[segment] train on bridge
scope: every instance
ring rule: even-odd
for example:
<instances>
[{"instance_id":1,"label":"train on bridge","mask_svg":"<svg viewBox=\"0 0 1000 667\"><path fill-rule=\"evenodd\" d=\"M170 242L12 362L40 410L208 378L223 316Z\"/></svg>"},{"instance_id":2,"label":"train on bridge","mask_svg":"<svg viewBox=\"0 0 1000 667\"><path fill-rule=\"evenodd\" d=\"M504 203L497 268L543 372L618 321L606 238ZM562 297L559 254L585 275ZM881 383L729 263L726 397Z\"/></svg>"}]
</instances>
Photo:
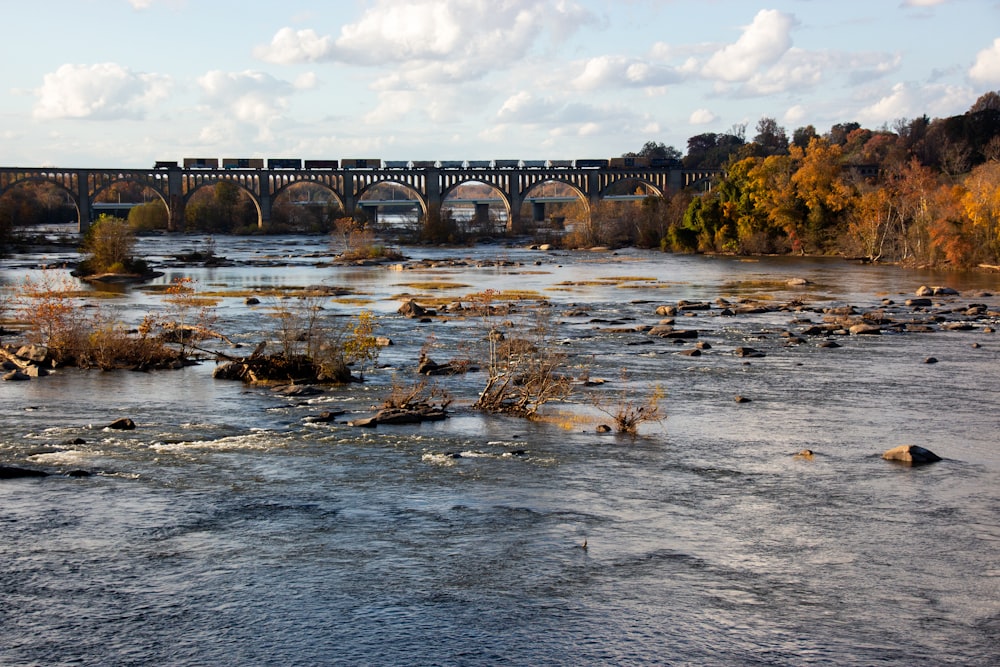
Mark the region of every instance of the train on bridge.
<instances>
[{"instance_id":1,"label":"train on bridge","mask_svg":"<svg viewBox=\"0 0 1000 667\"><path fill-rule=\"evenodd\" d=\"M508 159L453 161L401 161L374 159L330 159L268 158L225 158L184 158L182 163L167 161L156 161L154 169L180 169L182 164L184 169L215 169L240 170L281 169L304 170L437 169L449 170L466 169L656 169L681 169L680 160L663 158L631 157L564 160L528 160Z\"/></svg>"}]
</instances>

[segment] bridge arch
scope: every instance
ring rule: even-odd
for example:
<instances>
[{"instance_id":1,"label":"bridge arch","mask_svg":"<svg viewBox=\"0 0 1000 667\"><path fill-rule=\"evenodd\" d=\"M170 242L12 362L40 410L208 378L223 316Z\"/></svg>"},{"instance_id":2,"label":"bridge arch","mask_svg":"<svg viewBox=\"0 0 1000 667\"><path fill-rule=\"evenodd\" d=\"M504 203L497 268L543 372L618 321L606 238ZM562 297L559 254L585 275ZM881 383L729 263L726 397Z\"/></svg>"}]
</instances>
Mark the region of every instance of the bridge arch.
<instances>
[{"instance_id":1,"label":"bridge arch","mask_svg":"<svg viewBox=\"0 0 1000 667\"><path fill-rule=\"evenodd\" d=\"M207 176L209 177L198 179L185 188L182 199L182 210L187 211L189 205L196 194L206 188L212 188L221 183L231 184L247 196L254 206L257 214L257 227L261 230L264 226L264 222L265 216L259 199L254 191L246 186L244 182L240 179Z\"/></svg>"},{"instance_id":2,"label":"bridge arch","mask_svg":"<svg viewBox=\"0 0 1000 667\"><path fill-rule=\"evenodd\" d=\"M381 186L389 185L396 186L413 195L414 199L407 201L416 201L420 209L422 216L426 216L429 209L429 202L425 191L419 190L409 179L403 178L396 178L390 175L385 178L378 178L378 177L366 179L367 182L356 191L355 196L355 209L359 208L364 209L365 196L376 191Z\"/></svg>"},{"instance_id":3,"label":"bridge arch","mask_svg":"<svg viewBox=\"0 0 1000 667\"><path fill-rule=\"evenodd\" d=\"M38 174L30 173L11 178L0 178L0 199L7 195L14 196L17 191L33 183L45 184L50 185L60 192L66 195L68 204L71 204L75 213L78 231L83 231L83 213L79 198L76 179L64 179L52 174Z\"/></svg>"},{"instance_id":4,"label":"bridge arch","mask_svg":"<svg viewBox=\"0 0 1000 667\"><path fill-rule=\"evenodd\" d=\"M598 194L601 199L626 194L618 191L626 187L630 187L634 185L641 185L651 191L647 196L665 197L665 193L660 186L648 179L635 176L624 176L613 181L605 186Z\"/></svg>"},{"instance_id":5,"label":"bridge arch","mask_svg":"<svg viewBox=\"0 0 1000 667\"><path fill-rule=\"evenodd\" d=\"M324 180L300 179L287 182L271 193L270 204L271 211L270 224L283 226L290 231L333 231L335 219L347 215L345 203L341 194Z\"/></svg>"},{"instance_id":6,"label":"bridge arch","mask_svg":"<svg viewBox=\"0 0 1000 667\"><path fill-rule=\"evenodd\" d=\"M461 188L471 186L482 186L489 189L494 198L499 200L499 204L506 221L505 225L509 225L513 215L511 199L508 193L495 184L482 179L468 175L450 181L448 186L441 191L442 208L449 204L449 199L453 194L457 194ZM483 210L488 217L490 204L487 197L482 197L483 202L474 202L475 208L474 220L479 224L484 225L490 221L482 219ZM486 205L486 209L479 208Z\"/></svg>"}]
</instances>

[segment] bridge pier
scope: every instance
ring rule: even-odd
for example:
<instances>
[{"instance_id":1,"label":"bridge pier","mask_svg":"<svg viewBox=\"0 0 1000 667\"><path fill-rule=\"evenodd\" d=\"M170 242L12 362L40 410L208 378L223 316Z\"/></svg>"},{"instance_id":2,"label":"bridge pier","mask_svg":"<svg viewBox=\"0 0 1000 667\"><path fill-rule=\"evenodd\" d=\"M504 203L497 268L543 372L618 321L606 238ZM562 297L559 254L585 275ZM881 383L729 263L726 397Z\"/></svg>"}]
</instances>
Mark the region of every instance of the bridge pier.
<instances>
[{"instance_id":1,"label":"bridge pier","mask_svg":"<svg viewBox=\"0 0 1000 667\"><path fill-rule=\"evenodd\" d=\"M486 202L475 202L475 215L474 219L477 225L484 226L489 223L489 210L490 204Z\"/></svg>"},{"instance_id":2,"label":"bridge pier","mask_svg":"<svg viewBox=\"0 0 1000 667\"><path fill-rule=\"evenodd\" d=\"M545 202L532 202L532 218L533 222L538 223L544 222L545 218Z\"/></svg>"},{"instance_id":3,"label":"bridge pier","mask_svg":"<svg viewBox=\"0 0 1000 667\"><path fill-rule=\"evenodd\" d=\"M378 205L368 205L360 202L357 207L359 209L364 213L369 225L375 225L378 221Z\"/></svg>"},{"instance_id":4,"label":"bridge pier","mask_svg":"<svg viewBox=\"0 0 1000 667\"><path fill-rule=\"evenodd\" d=\"M86 233L93 221L93 215L92 202L89 190L89 175L87 171L81 170L77 172L77 198L79 214L80 218L79 223L79 229L81 234Z\"/></svg>"}]
</instances>

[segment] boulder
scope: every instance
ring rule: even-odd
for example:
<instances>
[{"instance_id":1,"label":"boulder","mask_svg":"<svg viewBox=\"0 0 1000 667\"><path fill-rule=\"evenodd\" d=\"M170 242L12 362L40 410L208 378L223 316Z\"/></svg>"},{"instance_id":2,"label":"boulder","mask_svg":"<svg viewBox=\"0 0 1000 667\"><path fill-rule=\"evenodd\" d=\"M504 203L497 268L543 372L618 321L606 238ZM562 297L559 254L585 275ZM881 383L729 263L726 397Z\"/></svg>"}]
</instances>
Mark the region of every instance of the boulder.
<instances>
[{"instance_id":1,"label":"boulder","mask_svg":"<svg viewBox=\"0 0 1000 667\"><path fill-rule=\"evenodd\" d=\"M337 417L338 417L346 413L342 410L337 411L325 411L317 415L307 417L303 420L307 423L330 423L335 422Z\"/></svg>"},{"instance_id":2,"label":"boulder","mask_svg":"<svg viewBox=\"0 0 1000 667\"><path fill-rule=\"evenodd\" d=\"M735 395L734 397L734 401L739 404L743 404L751 402L751 399L741 395Z\"/></svg>"},{"instance_id":3,"label":"boulder","mask_svg":"<svg viewBox=\"0 0 1000 667\"><path fill-rule=\"evenodd\" d=\"M767 355L763 352L750 347L744 347L742 346L735 348L734 353L736 356L744 358L762 358Z\"/></svg>"},{"instance_id":4,"label":"boulder","mask_svg":"<svg viewBox=\"0 0 1000 667\"><path fill-rule=\"evenodd\" d=\"M807 279L803 278L799 277L800 278L792 278L786 281L786 286L802 286L809 285L812 283Z\"/></svg>"},{"instance_id":5,"label":"boulder","mask_svg":"<svg viewBox=\"0 0 1000 667\"><path fill-rule=\"evenodd\" d=\"M137 427L132 419L125 417L115 420L106 426L107 428L117 430L133 430Z\"/></svg>"},{"instance_id":6,"label":"boulder","mask_svg":"<svg viewBox=\"0 0 1000 667\"><path fill-rule=\"evenodd\" d=\"M244 303L249 306L260 305L260 299L256 297L250 296L251 297L246 297Z\"/></svg>"},{"instance_id":7,"label":"boulder","mask_svg":"<svg viewBox=\"0 0 1000 667\"><path fill-rule=\"evenodd\" d=\"M611 433L613 429L610 425L602 424L596 427L596 433L602 434Z\"/></svg>"},{"instance_id":8,"label":"boulder","mask_svg":"<svg viewBox=\"0 0 1000 667\"><path fill-rule=\"evenodd\" d=\"M37 364L45 363L49 356L49 351L47 347L42 345L32 345L21 346L17 351L15 356Z\"/></svg>"},{"instance_id":9,"label":"boulder","mask_svg":"<svg viewBox=\"0 0 1000 667\"><path fill-rule=\"evenodd\" d=\"M13 479L20 478L43 477L48 476L48 473L38 470L15 467L16 466L8 466L0 465L0 479Z\"/></svg>"},{"instance_id":10,"label":"boulder","mask_svg":"<svg viewBox=\"0 0 1000 667\"><path fill-rule=\"evenodd\" d=\"M943 460L939 456L928 450L922 447L914 445L902 445L885 451L882 456L883 459L897 462L913 466L927 464Z\"/></svg>"},{"instance_id":11,"label":"boulder","mask_svg":"<svg viewBox=\"0 0 1000 667\"><path fill-rule=\"evenodd\" d=\"M928 298L917 298L915 299L909 299L905 300L904 305L908 307L930 307L933 305L933 301Z\"/></svg>"},{"instance_id":12,"label":"boulder","mask_svg":"<svg viewBox=\"0 0 1000 667\"><path fill-rule=\"evenodd\" d=\"M801 460L812 460L815 455L813 451L809 449L803 449L796 453L793 458Z\"/></svg>"},{"instance_id":13,"label":"boulder","mask_svg":"<svg viewBox=\"0 0 1000 667\"><path fill-rule=\"evenodd\" d=\"M19 370L13 370L3 375L2 378L3 381L26 381L31 378L25 373Z\"/></svg>"},{"instance_id":14,"label":"boulder","mask_svg":"<svg viewBox=\"0 0 1000 667\"><path fill-rule=\"evenodd\" d=\"M677 354L683 356L696 357L701 356L701 350L696 348L692 348L679 351Z\"/></svg>"},{"instance_id":15,"label":"boulder","mask_svg":"<svg viewBox=\"0 0 1000 667\"><path fill-rule=\"evenodd\" d=\"M401 305L397 312L407 317L414 318L423 318L436 315L436 312L432 309L423 307L411 299Z\"/></svg>"},{"instance_id":16,"label":"boulder","mask_svg":"<svg viewBox=\"0 0 1000 667\"><path fill-rule=\"evenodd\" d=\"M925 297L933 295L934 293L933 289L925 285L921 285L915 292L916 296L921 297Z\"/></svg>"},{"instance_id":17,"label":"boulder","mask_svg":"<svg viewBox=\"0 0 1000 667\"><path fill-rule=\"evenodd\" d=\"M849 330L850 334L855 335L881 335L881 328L876 325L864 323L861 323L850 326Z\"/></svg>"},{"instance_id":18,"label":"boulder","mask_svg":"<svg viewBox=\"0 0 1000 667\"><path fill-rule=\"evenodd\" d=\"M285 396L292 397L306 397L320 395L326 393L323 389L310 385L293 385L276 386L271 391Z\"/></svg>"},{"instance_id":19,"label":"boulder","mask_svg":"<svg viewBox=\"0 0 1000 667\"><path fill-rule=\"evenodd\" d=\"M677 313L677 308L672 305L661 305L656 309L655 313L662 317L674 317Z\"/></svg>"}]
</instances>

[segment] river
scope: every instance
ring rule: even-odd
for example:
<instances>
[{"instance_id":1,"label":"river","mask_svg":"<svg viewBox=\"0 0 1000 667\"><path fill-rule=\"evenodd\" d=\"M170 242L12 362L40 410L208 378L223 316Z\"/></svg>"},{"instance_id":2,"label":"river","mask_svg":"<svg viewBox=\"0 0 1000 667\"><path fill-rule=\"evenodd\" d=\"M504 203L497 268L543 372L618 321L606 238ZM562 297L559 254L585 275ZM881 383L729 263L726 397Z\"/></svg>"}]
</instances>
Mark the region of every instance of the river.
<instances>
[{"instance_id":1,"label":"river","mask_svg":"<svg viewBox=\"0 0 1000 667\"><path fill-rule=\"evenodd\" d=\"M212 378L213 363L152 373L62 370L31 382L0 382L0 464L93 475L0 480L0 665L646 665L1000 665L1000 337L980 321L971 330L836 337L837 348L821 347L815 337L790 345L786 333L823 320L817 311L720 315L718 307L676 319L712 346L696 358L676 353L690 347L631 329L659 321L656 305L721 297L874 309L891 299L895 309L922 284L953 286L962 296L935 299L934 314L980 302L1000 311L1000 274L940 273L809 258L737 259L644 252L549 252L493 244L469 248L405 247L409 258L442 261L422 268L330 266L326 239L305 237L215 238L215 251L234 265L208 268L177 265L169 256L205 246L199 236L141 238L138 249L165 273L155 284L191 276L200 290L220 292L216 326L252 347L274 323L267 306L246 306L248 291L322 284L350 292L324 304L334 314L377 313L380 333L393 339L363 383L300 399ZM370 414L394 382L411 380L421 348L440 360L483 337L474 320L418 322L395 314L403 298L462 297L486 289L521 290L545 296L552 305L552 334L573 370L608 383L580 389L572 404L550 406L559 417L537 423L470 410L482 373L438 380L455 398L449 420L416 425L353 429L345 420ZM665 390L665 420L641 424L638 438L598 434L589 395L646 394L656 385ZM41 264L58 265L74 256L51 251L0 258L0 286L8 295ZM156 291L136 288L100 301L130 320L162 306ZM918 444L944 457L938 464L911 468L881 460L881 452L900 444ZM331 409L346 412L337 423L309 423L306 418ZM127 415L139 426L133 431L108 431L106 424ZM749 345L767 356L747 359L732 352Z\"/></svg>"}]
</instances>

